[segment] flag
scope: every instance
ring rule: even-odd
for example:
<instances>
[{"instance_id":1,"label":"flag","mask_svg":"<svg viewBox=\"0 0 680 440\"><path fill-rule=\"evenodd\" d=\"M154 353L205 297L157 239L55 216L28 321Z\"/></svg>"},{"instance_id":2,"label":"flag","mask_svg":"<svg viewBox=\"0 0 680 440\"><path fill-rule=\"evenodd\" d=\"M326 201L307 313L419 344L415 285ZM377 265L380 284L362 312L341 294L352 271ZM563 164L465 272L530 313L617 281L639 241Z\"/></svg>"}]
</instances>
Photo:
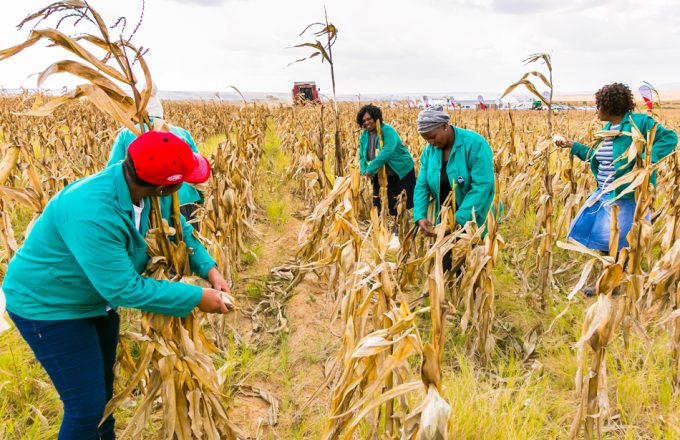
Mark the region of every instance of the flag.
<instances>
[{"instance_id":1,"label":"flag","mask_svg":"<svg viewBox=\"0 0 680 440\"><path fill-rule=\"evenodd\" d=\"M644 85L640 86L639 91L639 92L642 96L645 103L649 110L653 110L653 99L652 88L648 85Z\"/></svg>"},{"instance_id":2,"label":"flag","mask_svg":"<svg viewBox=\"0 0 680 440\"><path fill-rule=\"evenodd\" d=\"M542 97L546 100L544 101L548 103L551 104L550 93L549 91L545 91L542 93Z\"/></svg>"}]
</instances>

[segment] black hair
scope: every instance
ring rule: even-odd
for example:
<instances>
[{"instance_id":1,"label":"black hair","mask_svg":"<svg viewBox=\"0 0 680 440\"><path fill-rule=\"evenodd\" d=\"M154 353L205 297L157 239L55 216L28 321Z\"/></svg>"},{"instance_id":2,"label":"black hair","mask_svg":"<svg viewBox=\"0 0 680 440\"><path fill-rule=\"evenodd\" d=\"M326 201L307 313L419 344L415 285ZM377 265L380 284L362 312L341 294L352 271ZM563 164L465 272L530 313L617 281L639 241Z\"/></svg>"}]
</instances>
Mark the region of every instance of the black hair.
<instances>
[{"instance_id":1,"label":"black hair","mask_svg":"<svg viewBox=\"0 0 680 440\"><path fill-rule=\"evenodd\" d=\"M123 167L128 176L131 178L134 183L140 186L147 187L153 187L160 186L146 181L142 179L137 175L134 164L130 156L127 154L123 162Z\"/></svg>"},{"instance_id":2,"label":"black hair","mask_svg":"<svg viewBox=\"0 0 680 440\"><path fill-rule=\"evenodd\" d=\"M380 108L371 104L362 106L357 114L356 119L357 124L361 127L363 126L363 119L365 114L368 113L374 121L378 122L382 122L382 112Z\"/></svg>"},{"instance_id":3,"label":"black hair","mask_svg":"<svg viewBox=\"0 0 680 440\"><path fill-rule=\"evenodd\" d=\"M635 103L631 89L627 85L620 83L615 83L606 85L596 92L595 97L597 107L603 110L606 114L614 116L621 116L635 108Z\"/></svg>"}]
</instances>

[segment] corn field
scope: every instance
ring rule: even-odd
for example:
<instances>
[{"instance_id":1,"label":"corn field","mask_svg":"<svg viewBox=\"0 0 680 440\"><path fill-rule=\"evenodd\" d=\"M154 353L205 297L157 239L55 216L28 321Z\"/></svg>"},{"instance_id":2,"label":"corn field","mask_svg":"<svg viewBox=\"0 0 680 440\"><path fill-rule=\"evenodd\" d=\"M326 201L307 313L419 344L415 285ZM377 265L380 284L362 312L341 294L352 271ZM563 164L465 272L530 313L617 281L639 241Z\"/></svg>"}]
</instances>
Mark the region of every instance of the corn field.
<instances>
[{"instance_id":1,"label":"corn field","mask_svg":"<svg viewBox=\"0 0 680 440\"><path fill-rule=\"evenodd\" d=\"M549 121L541 111L451 111L451 124L481 133L493 148L498 219L489 215L486 234L471 223L455 229L452 208L444 206L436 238L423 238L402 206L396 218L387 218L372 207L372 189L358 173L358 104L338 103L343 175L335 175L335 116L329 105L303 106L164 101L166 120L189 131L211 161L213 174L201 188L205 199L197 217L203 241L235 293L240 309L231 315L214 317L195 312L183 321L126 310L118 354L116 392L108 409L116 414L120 438L317 438L328 439L563 438L680 439L680 151L655 164L643 159L653 140L634 133L629 156L637 161L631 179L638 206L627 249L619 252L613 239L609 254L591 251L565 240L569 225L595 184L588 166L551 142L557 132L592 146L601 125L589 111L560 112ZM51 197L72 181L102 170L120 123L86 101L71 102L42 117L22 115L45 96L0 96L0 275ZM14 328L0 336L0 438L52 438L60 418L57 394ZM186 271L186 251L166 239L179 231L157 218L149 243L151 256L174 256L146 269L148 276L200 283ZM417 109L383 108L385 121L396 129L417 164L424 145L415 128ZM656 116L665 127L680 130L680 111L668 108ZM597 286L597 297L589 300L577 292L591 283ZM395 226L402 246L396 251L387 248ZM450 251L453 270L444 273L441 259ZM659 173L656 189L648 183L653 171Z\"/></svg>"}]
</instances>

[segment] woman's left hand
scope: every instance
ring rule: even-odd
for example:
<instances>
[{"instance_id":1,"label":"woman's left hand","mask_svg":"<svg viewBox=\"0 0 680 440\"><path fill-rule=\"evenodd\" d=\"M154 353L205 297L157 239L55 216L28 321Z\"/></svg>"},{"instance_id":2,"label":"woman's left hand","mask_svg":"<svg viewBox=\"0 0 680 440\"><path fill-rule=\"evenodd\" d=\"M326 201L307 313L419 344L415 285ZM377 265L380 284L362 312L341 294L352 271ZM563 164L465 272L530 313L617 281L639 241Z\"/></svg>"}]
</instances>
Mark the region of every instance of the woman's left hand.
<instances>
[{"instance_id":1,"label":"woman's left hand","mask_svg":"<svg viewBox=\"0 0 680 440\"><path fill-rule=\"evenodd\" d=\"M224 292L231 293L231 289L229 285L223 277L217 267L212 267L207 275L208 282L210 282L214 289Z\"/></svg>"}]
</instances>

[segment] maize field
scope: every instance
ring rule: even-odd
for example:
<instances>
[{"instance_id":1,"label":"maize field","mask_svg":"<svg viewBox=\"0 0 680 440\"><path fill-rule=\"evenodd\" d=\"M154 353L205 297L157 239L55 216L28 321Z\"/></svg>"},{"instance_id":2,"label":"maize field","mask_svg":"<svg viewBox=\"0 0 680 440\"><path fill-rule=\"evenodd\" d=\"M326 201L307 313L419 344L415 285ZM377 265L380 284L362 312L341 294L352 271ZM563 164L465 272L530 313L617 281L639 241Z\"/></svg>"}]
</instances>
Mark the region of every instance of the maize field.
<instances>
[{"instance_id":1,"label":"maize field","mask_svg":"<svg viewBox=\"0 0 680 440\"><path fill-rule=\"evenodd\" d=\"M328 107L166 101L166 120L189 131L212 164L213 176L202 188L206 199L199 215L202 239L233 288L240 308L230 315L215 317L196 312L184 320L126 310L118 356L116 394L108 408L115 413L120 438L235 438L406 439L555 438L668 439L680 437L680 152L654 165L639 159L632 179L638 202L652 209L651 217L637 212L628 250L602 255L565 240L568 225L595 184L588 166L550 142L555 132L589 144L597 138L600 124L589 111L571 111L552 116L552 131L543 112L451 111L452 124L480 132L493 147L498 207L504 206L499 222L489 216L487 235L471 224L454 230L451 208L443 207L437 238L429 239L416 232L408 210L400 208L397 218L386 218L372 208L370 184L358 174L356 114L359 104L339 103L340 139L347 168L343 176L334 176L334 133ZM68 183L103 169L119 123L86 101L72 102L43 117L20 115L45 97L28 95L0 97L1 273L50 198ZM54 438L60 419L60 402L46 375L14 328L0 336L0 439ZM149 252L160 257L146 275L194 282L179 249L165 237L180 232L156 220ZM415 128L416 109L384 108L385 121L394 126L417 162L424 145ZM680 111L666 107L656 117L667 127L680 130ZM544 242L551 245L547 299L542 296ZM631 157L641 157L651 140L632 134ZM395 222L402 245L396 252L387 248ZM594 282L600 295L591 300L576 292ZM442 269L442 256L450 251L454 270L447 276ZM544 190L546 157L552 192L551 201ZM656 191L647 178L655 170L659 176ZM626 295L609 295L616 287Z\"/></svg>"},{"instance_id":2,"label":"maize field","mask_svg":"<svg viewBox=\"0 0 680 440\"><path fill-rule=\"evenodd\" d=\"M614 183L628 185L637 202L628 247L618 250L619 225L612 223L609 252L597 252L566 240L568 227L596 184L588 166L552 141L562 135L590 145L607 135L591 111L562 112L450 110L451 124L481 133L493 148L496 195L485 225L456 225L451 196L442 206L435 238L419 233L401 198L394 218L386 217L386 172L380 171L382 210L373 207L371 183L358 173L358 128L354 120L361 103L305 105L247 102L242 103L165 101L163 131L170 124L188 129L213 168L210 179L199 186L204 198L195 220L201 239L234 292L224 300L239 305L229 315L207 315L195 310L185 318L122 309L114 394L104 413L116 415L118 437L140 439L572 439L680 439L680 149L654 164L650 160L655 128L644 136L633 126L627 158L635 168ZM38 87L53 73L69 73L87 82L58 97L27 93L0 97L0 277L52 197L69 183L104 169L115 134L124 126L138 136L151 123L145 108L151 96L151 72L139 49L126 38L112 39L105 21L84 1L57 2L25 18L23 24L65 14L54 28L33 29L24 43L0 51L0 61L28 49L42 39L71 52L80 60L56 61L38 76ZM0 338L0 439L55 439L62 407L53 385L20 334L0 317ZM146 277L202 285L207 282L191 273L180 221L178 196L174 194L170 219L163 218L158 197L152 197ZM416 129L417 109L384 105L384 120L395 128L417 163L425 145ZM534 87L527 78L533 75L549 87L553 101L551 57L536 53L527 62L544 61L549 73L530 72L509 87ZM652 115L667 128L680 130L680 111L666 104L655 109ZM95 31L70 37L57 30L63 19L93 24ZM327 21L319 35L327 35L329 53L338 31ZM594 284L596 297L587 298L578 291ZM397 231L400 247L390 247L392 231ZM451 255L451 270L444 271L444 255ZM105 52L102 58L92 55L90 48Z\"/></svg>"}]
</instances>

